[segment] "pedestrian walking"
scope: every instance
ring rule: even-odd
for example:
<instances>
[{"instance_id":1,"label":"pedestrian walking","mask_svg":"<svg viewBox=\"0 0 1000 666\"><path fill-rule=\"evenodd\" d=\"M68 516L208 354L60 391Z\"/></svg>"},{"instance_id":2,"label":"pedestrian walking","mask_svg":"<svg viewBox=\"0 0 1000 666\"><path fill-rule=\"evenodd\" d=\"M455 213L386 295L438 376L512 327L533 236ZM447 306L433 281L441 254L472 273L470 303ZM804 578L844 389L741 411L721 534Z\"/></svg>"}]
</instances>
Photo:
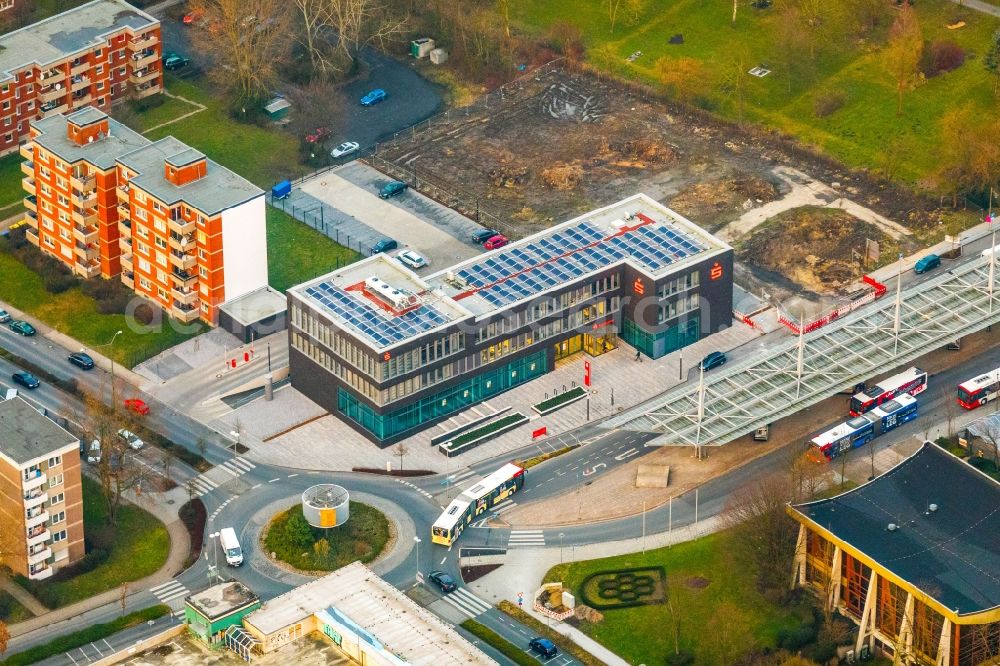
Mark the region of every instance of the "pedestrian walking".
<instances>
[{"instance_id":1,"label":"pedestrian walking","mask_svg":"<svg viewBox=\"0 0 1000 666\"><path fill-rule=\"evenodd\" d=\"M641 355L641 351L639 351L637 350L635 358L635 361L642 362Z\"/></svg>"}]
</instances>

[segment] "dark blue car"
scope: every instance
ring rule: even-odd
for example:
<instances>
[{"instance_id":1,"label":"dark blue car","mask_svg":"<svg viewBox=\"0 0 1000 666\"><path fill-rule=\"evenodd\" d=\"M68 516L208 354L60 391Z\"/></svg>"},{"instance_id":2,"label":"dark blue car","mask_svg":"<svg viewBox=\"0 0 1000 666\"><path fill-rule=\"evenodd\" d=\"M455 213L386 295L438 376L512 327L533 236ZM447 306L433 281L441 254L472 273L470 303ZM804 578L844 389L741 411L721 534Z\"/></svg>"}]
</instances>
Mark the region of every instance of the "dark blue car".
<instances>
[{"instance_id":1,"label":"dark blue car","mask_svg":"<svg viewBox=\"0 0 1000 666\"><path fill-rule=\"evenodd\" d=\"M707 371L725 364L727 359L725 353L718 351L714 351L706 356L702 361L700 366L703 371Z\"/></svg>"},{"instance_id":2,"label":"dark blue car","mask_svg":"<svg viewBox=\"0 0 1000 666\"><path fill-rule=\"evenodd\" d=\"M558 650L554 644L548 639L539 637L537 638L533 638L529 643L529 649L534 652L546 658L554 657L558 654Z\"/></svg>"}]
</instances>

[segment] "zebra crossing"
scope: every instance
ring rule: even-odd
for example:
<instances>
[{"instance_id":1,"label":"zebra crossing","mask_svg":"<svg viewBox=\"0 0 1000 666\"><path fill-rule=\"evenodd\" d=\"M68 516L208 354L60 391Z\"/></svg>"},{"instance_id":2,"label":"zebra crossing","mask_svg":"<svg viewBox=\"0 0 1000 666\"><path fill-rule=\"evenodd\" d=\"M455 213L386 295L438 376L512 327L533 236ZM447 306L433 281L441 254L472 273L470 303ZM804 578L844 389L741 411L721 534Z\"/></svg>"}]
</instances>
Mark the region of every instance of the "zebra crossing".
<instances>
[{"instance_id":1,"label":"zebra crossing","mask_svg":"<svg viewBox=\"0 0 1000 666\"><path fill-rule=\"evenodd\" d=\"M441 597L441 599L449 604L465 615L472 619L493 608L489 604L471 592L464 588L458 588L453 591Z\"/></svg>"},{"instance_id":2,"label":"zebra crossing","mask_svg":"<svg viewBox=\"0 0 1000 666\"><path fill-rule=\"evenodd\" d=\"M170 601L178 599L182 601L184 597L188 596L190 592L186 586L175 579L149 589L161 603L169 605ZM173 616L178 617L184 615L184 610L183 606L179 609L171 611Z\"/></svg>"},{"instance_id":3,"label":"zebra crossing","mask_svg":"<svg viewBox=\"0 0 1000 666\"><path fill-rule=\"evenodd\" d=\"M221 485L231 480L228 476L218 474L214 471L220 469L237 479L257 466L243 457L232 458L193 478L188 482L196 491L196 496L201 496L213 491Z\"/></svg>"},{"instance_id":4,"label":"zebra crossing","mask_svg":"<svg viewBox=\"0 0 1000 666\"><path fill-rule=\"evenodd\" d=\"M545 538L542 530L511 530L507 546L508 549L517 548L532 548L536 547L540 548L545 546Z\"/></svg>"},{"instance_id":5,"label":"zebra crossing","mask_svg":"<svg viewBox=\"0 0 1000 666\"><path fill-rule=\"evenodd\" d=\"M489 520L493 518L498 517L503 513L512 509L516 506L515 502L509 499L507 499L494 507L492 510L483 517L471 523L469 527L476 528L486 528Z\"/></svg>"}]
</instances>

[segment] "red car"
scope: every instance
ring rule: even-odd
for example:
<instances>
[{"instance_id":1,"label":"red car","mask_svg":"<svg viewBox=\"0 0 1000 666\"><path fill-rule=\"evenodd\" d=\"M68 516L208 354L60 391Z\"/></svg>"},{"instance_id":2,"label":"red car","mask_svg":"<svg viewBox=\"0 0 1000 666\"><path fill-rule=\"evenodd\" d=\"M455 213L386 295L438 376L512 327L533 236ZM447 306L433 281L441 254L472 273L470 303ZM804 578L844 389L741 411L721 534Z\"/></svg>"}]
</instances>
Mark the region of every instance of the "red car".
<instances>
[{"instance_id":1,"label":"red car","mask_svg":"<svg viewBox=\"0 0 1000 666\"><path fill-rule=\"evenodd\" d=\"M504 246L509 243L509 239L505 236L501 234L497 234L486 241L483 246L485 249L490 250L496 249Z\"/></svg>"},{"instance_id":2,"label":"red car","mask_svg":"<svg viewBox=\"0 0 1000 666\"><path fill-rule=\"evenodd\" d=\"M195 10L191 12L184 15L182 20L183 24L189 26L194 24L200 20L203 14L203 10Z\"/></svg>"},{"instance_id":3,"label":"red car","mask_svg":"<svg viewBox=\"0 0 1000 666\"><path fill-rule=\"evenodd\" d=\"M150 411L149 407L142 399L126 399L123 404L129 409L141 415L148 415Z\"/></svg>"}]
</instances>

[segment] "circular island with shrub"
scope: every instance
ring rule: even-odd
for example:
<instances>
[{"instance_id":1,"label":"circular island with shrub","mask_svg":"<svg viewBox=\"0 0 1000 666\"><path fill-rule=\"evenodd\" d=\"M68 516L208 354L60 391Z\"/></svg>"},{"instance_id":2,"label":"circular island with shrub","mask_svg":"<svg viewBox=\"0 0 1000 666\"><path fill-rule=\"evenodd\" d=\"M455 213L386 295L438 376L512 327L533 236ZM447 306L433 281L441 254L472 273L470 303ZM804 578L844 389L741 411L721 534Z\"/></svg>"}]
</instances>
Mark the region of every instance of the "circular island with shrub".
<instances>
[{"instance_id":1,"label":"circular island with shrub","mask_svg":"<svg viewBox=\"0 0 1000 666\"><path fill-rule=\"evenodd\" d=\"M263 550L275 559L301 571L333 571L356 560L366 564L377 558L385 548L391 533L388 519L380 511L366 504L349 501L349 520L336 527L323 528L313 527L304 515L302 504L298 504L274 516L269 523L261 539Z\"/></svg>"}]
</instances>

